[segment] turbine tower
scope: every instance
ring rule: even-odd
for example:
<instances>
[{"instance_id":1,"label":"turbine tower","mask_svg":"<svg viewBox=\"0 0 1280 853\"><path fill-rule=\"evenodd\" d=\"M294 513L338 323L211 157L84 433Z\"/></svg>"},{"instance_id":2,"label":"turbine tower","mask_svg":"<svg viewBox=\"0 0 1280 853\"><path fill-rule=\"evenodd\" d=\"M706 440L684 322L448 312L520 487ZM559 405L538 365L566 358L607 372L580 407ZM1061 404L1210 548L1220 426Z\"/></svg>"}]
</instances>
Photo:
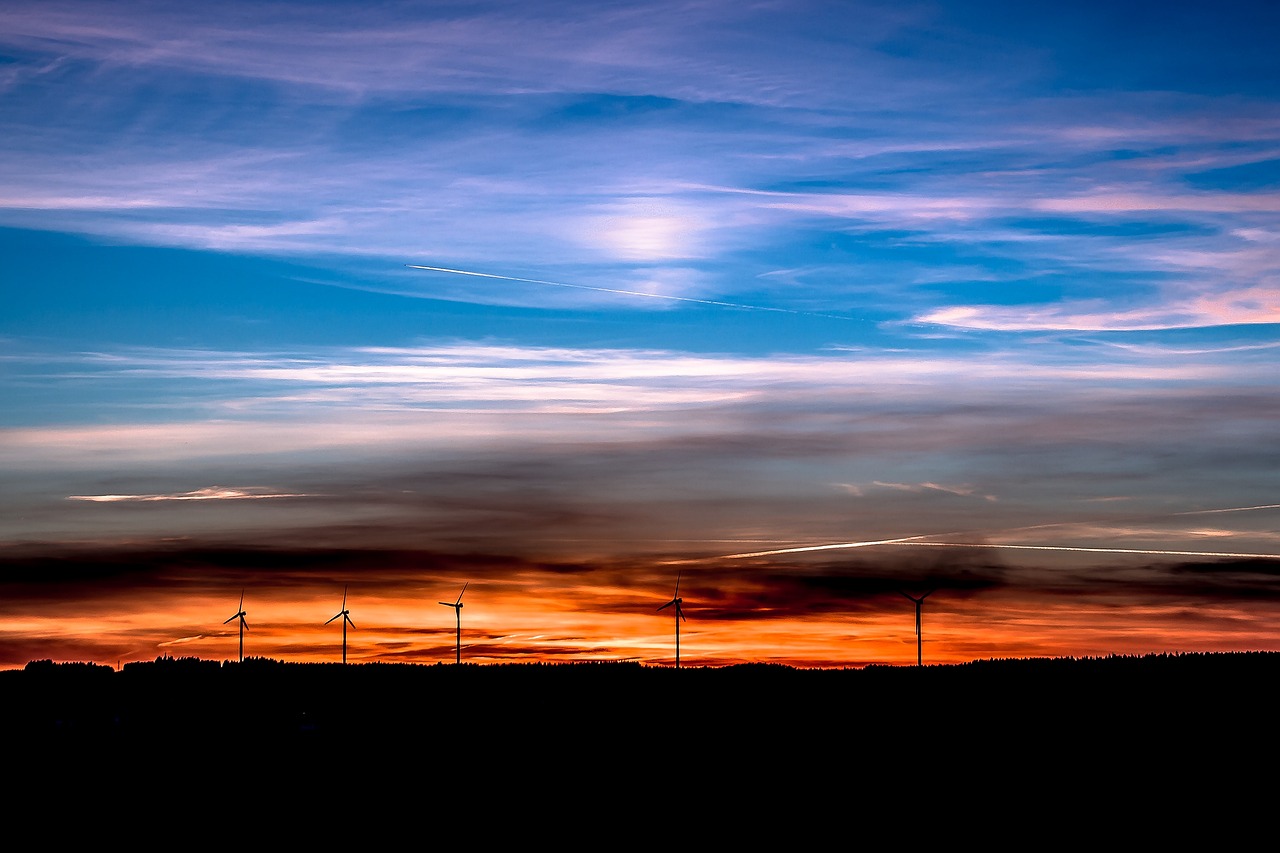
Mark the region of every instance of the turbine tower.
<instances>
[{"instance_id":1,"label":"turbine tower","mask_svg":"<svg viewBox=\"0 0 1280 853\"><path fill-rule=\"evenodd\" d=\"M456 601L452 603L440 601L441 605L453 607L455 610L457 624L456 631L456 642L455 663L460 663L460 612L463 605L461 601L462 596L470 582L466 582Z\"/></svg>"},{"instance_id":2,"label":"turbine tower","mask_svg":"<svg viewBox=\"0 0 1280 853\"><path fill-rule=\"evenodd\" d=\"M922 667L922 647L921 624L921 613L923 600L935 590L931 590L917 597L912 596L905 592L900 591L902 595L915 603L915 631L917 638L917 665Z\"/></svg>"},{"instance_id":3,"label":"turbine tower","mask_svg":"<svg viewBox=\"0 0 1280 853\"><path fill-rule=\"evenodd\" d=\"M682 607L682 599L678 595L680 580L680 574L678 573L677 581L672 600L658 608L658 612L674 605L675 623L675 665L678 669L680 665L680 622L685 619Z\"/></svg>"},{"instance_id":4,"label":"turbine tower","mask_svg":"<svg viewBox=\"0 0 1280 853\"><path fill-rule=\"evenodd\" d=\"M244 594L242 589L242 594L238 608L238 612L224 621L224 625L238 618L239 622L239 661L243 663L243 634L247 627L245 619L246 613L243 608L243 604Z\"/></svg>"},{"instance_id":5,"label":"turbine tower","mask_svg":"<svg viewBox=\"0 0 1280 853\"><path fill-rule=\"evenodd\" d=\"M349 611L346 606L347 588L345 585L341 610L323 624L327 625L336 619L342 618L343 641L342 646L342 663L346 665L347 659L347 626L349 623L354 630L355 626L349 616Z\"/></svg>"}]
</instances>

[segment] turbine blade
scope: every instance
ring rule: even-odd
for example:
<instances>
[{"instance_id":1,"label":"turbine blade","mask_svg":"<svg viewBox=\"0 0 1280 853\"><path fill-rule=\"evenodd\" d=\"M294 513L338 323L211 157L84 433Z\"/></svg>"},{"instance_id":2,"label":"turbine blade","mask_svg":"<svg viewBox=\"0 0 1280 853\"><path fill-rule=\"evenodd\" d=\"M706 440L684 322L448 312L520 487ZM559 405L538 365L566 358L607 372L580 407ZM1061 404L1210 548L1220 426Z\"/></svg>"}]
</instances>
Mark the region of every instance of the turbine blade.
<instances>
[{"instance_id":1,"label":"turbine blade","mask_svg":"<svg viewBox=\"0 0 1280 853\"><path fill-rule=\"evenodd\" d=\"M330 623L335 619L336 619L343 614L339 613L327 620L324 624L326 624L326 625Z\"/></svg>"},{"instance_id":2,"label":"turbine blade","mask_svg":"<svg viewBox=\"0 0 1280 853\"><path fill-rule=\"evenodd\" d=\"M221 624L228 624L228 623L236 618L236 615L232 615L234 616L230 617Z\"/></svg>"}]
</instances>

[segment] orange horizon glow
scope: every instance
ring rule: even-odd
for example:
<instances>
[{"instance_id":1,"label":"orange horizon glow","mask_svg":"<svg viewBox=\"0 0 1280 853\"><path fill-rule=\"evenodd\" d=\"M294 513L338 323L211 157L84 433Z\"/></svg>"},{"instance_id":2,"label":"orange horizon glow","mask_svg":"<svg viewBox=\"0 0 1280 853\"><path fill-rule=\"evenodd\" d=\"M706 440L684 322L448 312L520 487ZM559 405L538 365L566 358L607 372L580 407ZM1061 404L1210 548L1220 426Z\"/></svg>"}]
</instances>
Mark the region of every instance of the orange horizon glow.
<instances>
[{"instance_id":1,"label":"orange horizon glow","mask_svg":"<svg viewBox=\"0 0 1280 853\"><path fill-rule=\"evenodd\" d=\"M675 665L674 622L660 589L649 597L621 587L577 587L555 592L507 583L461 580L456 584L390 588L358 583L349 585L346 659L350 663L454 663L456 646L455 614L437 602L454 599L464 582L468 589L460 612L461 662L478 664L634 661L653 666ZM920 653L924 665L1029 657L1095 657L1168 653L1280 650L1280 634L1271 605L1154 600L1094 590L1048 597L1007 589L973 596L937 591L923 602ZM0 669L21 668L34 659L116 665L165 657L237 661L240 636L235 620L239 591L224 595L147 595L130 608L127 595L99 602L66 602L27 614L10 612L3 626L7 656ZM680 590L686 619L680 627L680 666L692 667L771 662L801 668L860 668L867 665L916 665L917 653L913 605L897 594L876 597L854 612L725 618L717 612L716 596L688 578ZM341 662L343 633L338 622L326 623L341 607L342 590L248 588L245 597L244 657L303 663Z\"/></svg>"}]
</instances>

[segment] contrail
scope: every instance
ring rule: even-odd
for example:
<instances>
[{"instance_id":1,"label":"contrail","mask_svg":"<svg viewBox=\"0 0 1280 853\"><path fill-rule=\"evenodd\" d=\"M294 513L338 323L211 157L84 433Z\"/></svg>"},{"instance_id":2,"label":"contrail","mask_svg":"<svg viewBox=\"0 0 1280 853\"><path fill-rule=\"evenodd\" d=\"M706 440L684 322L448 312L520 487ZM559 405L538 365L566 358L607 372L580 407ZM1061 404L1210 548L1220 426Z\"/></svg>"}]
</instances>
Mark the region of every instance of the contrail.
<instances>
[{"instance_id":1,"label":"contrail","mask_svg":"<svg viewBox=\"0 0 1280 853\"><path fill-rule=\"evenodd\" d=\"M1187 515L1210 514L1248 511L1270 509L1280 509L1280 504L1273 504L1269 505L1260 505L1254 506L1188 511L1176 513L1174 515Z\"/></svg>"},{"instance_id":2,"label":"contrail","mask_svg":"<svg viewBox=\"0 0 1280 853\"><path fill-rule=\"evenodd\" d=\"M1039 545L978 543L920 542L925 536L883 540L817 545L726 555L719 559L736 559L812 551L844 549L884 545L911 545L921 547L981 548L994 548L1100 553L1245 558L1270 559L1280 559L1280 554L1136 549Z\"/></svg>"},{"instance_id":3,"label":"contrail","mask_svg":"<svg viewBox=\"0 0 1280 853\"><path fill-rule=\"evenodd\" d=\"M853 318L774 307L769 307L677 296L549 281L422 265L406 264L408 268L518 282L531 283L623 295L636 296L746 310L767 311L844 320Z\"/></svg>"},{"instance_id":4,"label":"contrail","mask_svg":"<svg viewBox=\"0 0 1280 853\"><path fill-rule=\"evenodd\" d=\"M1103 548L1061 546L976 543L923 542L918 540L944 536L957 535L955 531L949 533L938 533L879 540L802 546L727 555L723 555L718 559L736 559L813 551L847 549L883 545L911 544L920 546L978 548L994 548L1111 553L1273 559L1280 559L1278 554ZM1175 516L1239 512L1273 509L1280 509L1280 504L1271 504L1178 512ZM1016 528L1001 528L1005 532L1074 525L1080 522L1053 522Z\"/></svg>"},{"instance_id":5,"label":"contrail","mask_svg":"<svg viewBox=\"0 0 1280 853\"><path fill-rule=\"evenodd\" d=\"M922 546L969 548L998 548L1101 553L1159 555L1276 559L1280 559L1280 554L1162 550L1060 546L1003 544L959 543L925 542L917 542L912 544ZM901 544L898 542L888 542L884 544Z\"/></svg>"},{"instance_id":6,"label":"contrail","mask_svg":"<svg viewBox=\"0 0 1280 853\"><path fill-rule=\"evenodd\" d=\"M727 555L723 556L719 559L734 559L823 550L848 549L881 545L906 543L922 538L926 538L928 534L916 536L881 540L802 546L788 548Z\"/></svg>"}]
</instances>

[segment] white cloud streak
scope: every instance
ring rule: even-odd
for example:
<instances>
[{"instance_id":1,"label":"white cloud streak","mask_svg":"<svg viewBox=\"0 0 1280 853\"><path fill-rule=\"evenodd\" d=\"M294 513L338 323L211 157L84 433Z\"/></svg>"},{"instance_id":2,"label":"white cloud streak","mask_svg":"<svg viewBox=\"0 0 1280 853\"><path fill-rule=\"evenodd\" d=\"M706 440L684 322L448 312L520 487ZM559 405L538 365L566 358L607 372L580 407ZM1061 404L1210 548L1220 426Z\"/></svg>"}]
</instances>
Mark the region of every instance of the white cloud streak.
<instances>
[{"instance_id":1,"label":"white cloud streak","mask_svg":"<svg viewBox=\"0 0 1280 853\"><path fill-rule=\"evenodd\" d=\"M126 495L121 494L107 495L76 495L68 496L67 500L106 503L129 502L202 501L240 500L257 500L308 497L313 495L278 492L265 487L230 488L215 486L181 493Z\"/></svg>"}]
</instances>

